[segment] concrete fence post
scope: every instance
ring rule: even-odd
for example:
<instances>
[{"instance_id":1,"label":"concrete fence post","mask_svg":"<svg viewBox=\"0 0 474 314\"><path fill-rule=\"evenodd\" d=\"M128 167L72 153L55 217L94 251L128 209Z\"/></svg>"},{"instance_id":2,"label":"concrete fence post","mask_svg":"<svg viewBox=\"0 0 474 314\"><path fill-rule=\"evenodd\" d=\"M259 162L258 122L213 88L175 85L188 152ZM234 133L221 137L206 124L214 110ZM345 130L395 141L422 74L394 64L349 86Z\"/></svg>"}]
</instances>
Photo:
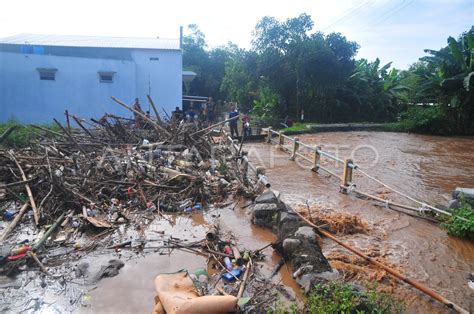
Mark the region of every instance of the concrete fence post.
<instances>
[{"instance_id":1,"label":"concrete fence post","mask_svg":"<svg viewBox=\"0 0 474 314\"><path fill-rule=\"evenodd\" d=\"M352 181L352 168L348 165L352 163L352 160L350 159L345 159L344 162L344 166L342 180L342 186L347 188Z\"/></svg>"},{"instance_id":2,"label":"concrete fence post","mask_svg":"<svg viewBox=\"0 0 474 314\"><path fill-rule=\"evenodd\" d=\"M317 146L314 152L313 166L311 170L317 172L318 172L319 168L319 167L321 156L319 152L320 150L321 152L321 146Z\"/></svg>"},{"instance_id":3,"label":"concrete fence post","mask_svg":"<svg viewBox=\"0 0 474 314\"><path fill-rule=\"evenodd\" d=\"M295 160L297 155L296 154L299 148L299 138L294 138L293 145L292 154L289 159L292 161L294 161Z\"/></svg>"},{"instance_id":4,"label":"concrete fence post","mask_svg":"<svg viewBox=\"0 0 474 314\"><path fill-rule=\"evenodd\" d=\"M283 149L284 143L284 139L283 134L280 130L280 132L278 132L279 138L279 144L278 144L281 149Z\"/></svg>"},{"instance_id":5,"label":"concrete fence post","mask_svg":"<svg viewBox=\"0 0 474 314\"><path fill-rule=\"evenodd\" d=\"M269 126L267 132L267 136L266 141L267 143L271 143L272 134L271 127L272 126Z\"/></svg>"}]
</instances>

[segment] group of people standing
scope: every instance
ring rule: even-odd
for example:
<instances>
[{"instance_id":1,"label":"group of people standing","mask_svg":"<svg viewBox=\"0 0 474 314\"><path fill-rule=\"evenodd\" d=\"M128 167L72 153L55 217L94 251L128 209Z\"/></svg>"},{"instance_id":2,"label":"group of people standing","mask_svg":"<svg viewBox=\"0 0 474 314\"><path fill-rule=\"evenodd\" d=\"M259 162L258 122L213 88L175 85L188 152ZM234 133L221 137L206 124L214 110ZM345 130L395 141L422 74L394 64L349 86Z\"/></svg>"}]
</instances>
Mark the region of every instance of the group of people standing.
<instances>
[{"instance_id":1,"label":"group of people standing","mask_svg":"<svg viewBox=\"0 0 474 314\"><path fill-rule=\"evenodd\" d=\"M240 113L236 104L234 105L233 105L231 110L228 114L229 125L230 129L231 137L239 137L238 123L240 117ZM247 114L243 114L242 119L242 126L241 128L243 136L250 136L251 134L250 118Z\"/></svg>"},{"instance_id":2,"label":"group of people standing","mask_svg":"<svg viewBox=\"0 0 474 314\"><path fill-rule=\"evenodd\" d=\"M180 107L176 107L169 118L176 121L180 121L204 123L210 124L214 122L216 114L216 107L212 97L209 97L207 101L198 103L191 102L186 111L181 110ZM144 112L142 109L138 99L136 97L133 105L134 113L135 128L145 129L150 128L151 125L145 117L151 119L150 112L148 111ZM239 131L238 124L241 116L237 106L237 104L233 104L228 116L230 131L232 137L239 137ZM242 117L242 125L241 129L244 136L248 136L251 135L250 118L246 113Z\"/></svg>"},{"instance_id":3,"label":"group of people standing","mask_svg":"<svg viewBox=\"0 0 474 314\"><path fill-rule=\"evenodd\" d=\"M192 101L190 103L188 107L187 105L187 110L183 111L178 106L172 113L172 119L179 121L184 120L188 122L194 122L198 121L202 122L209 123L213 122L215 118L215 104L212 97L210 97L205 101L196 103Z\"/></svg>"}]
</instances>

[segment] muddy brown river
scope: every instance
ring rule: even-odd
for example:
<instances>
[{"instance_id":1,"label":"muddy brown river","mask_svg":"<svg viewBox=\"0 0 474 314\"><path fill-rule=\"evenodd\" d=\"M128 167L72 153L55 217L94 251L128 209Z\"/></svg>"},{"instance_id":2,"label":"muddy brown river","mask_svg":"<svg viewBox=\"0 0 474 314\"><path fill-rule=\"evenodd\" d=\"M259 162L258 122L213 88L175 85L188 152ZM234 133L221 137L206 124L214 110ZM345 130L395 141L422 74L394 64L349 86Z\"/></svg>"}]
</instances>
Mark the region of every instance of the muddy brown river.
<instances>
[{"instance_id":1,"label":"muddy brown river","mask_svg":"<svg viewBox=\"0 0 474 314\"><path fill-rule=\"evenodd\" d=\"M352 235L342 237L346 242L368 252L376 252L405 275L422 283L470 311L474 312L474 291L468 285L469 276L474 270L474 243L449 236L439 225L388 209L375 203L338 192L340 182L324 173L310 172L311 164L299 158L294 162L288 160L289 155L273 145L260 143L247 145L250 157L255 164L265 166L273 188L281 192L284 200L295 206L307 203L337 211L356 214L371 224L372 231L364 235ZM351 158L365 171L400 191L431 205L446 205L455 187L474 187L474 137L445 137L379 132L330 132L297 136L301 141L310 145L321 145L322 149L341 158ZM445 308L404 284L398 282L392 291L407 302L407 312L446 312ZM384 198L409 205L416 205L364 177L355 171L353 179L359 189ZM337 173L342 173L342 166L324 158L321 164ZM323 249L325 254L333 253L341 249L328 240L324 240Z\"/></svg>"}]
</instances>

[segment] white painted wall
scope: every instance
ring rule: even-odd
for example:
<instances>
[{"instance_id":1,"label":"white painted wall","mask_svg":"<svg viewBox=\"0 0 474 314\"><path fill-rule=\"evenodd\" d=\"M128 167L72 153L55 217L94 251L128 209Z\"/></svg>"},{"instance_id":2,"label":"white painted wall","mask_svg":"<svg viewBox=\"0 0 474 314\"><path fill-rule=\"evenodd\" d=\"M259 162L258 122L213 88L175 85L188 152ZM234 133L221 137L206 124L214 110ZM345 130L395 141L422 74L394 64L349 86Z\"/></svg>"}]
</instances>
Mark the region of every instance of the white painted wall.
<instances>
[{"instance_id":1,"label":"white painted wall","mask_svg":"<svg viewBox=\"0 0 474 314\"><path fill-rule=\"evenodd\" d=\"M146 98L146 94L150 94L161 116L164 116L163 109L170 115L177 105L181 107L182 99L182 59L180 51L150 50L137 50L132 52L132 58L136 63L136 91L142 105L143 110L148 110L149 106ZM158 60L150 60L150 58L158 58ZM154 113L151 108L150 112Z\"/></svg>"},{"instance_id":2,"label":"white painted wall","mask_svg":"<svg viewBox=\"0 0 474 314\"><path fill-rule=\"evenodd\" d=\"M182 92L182 64L181 51L149 50L132 50L132 61L106 59L40 55L0 52L0 121L5 121L12 117L26 123L50 123L53 117L64 121L64 110L68 109L70 113L86 118L102 116L106 112L131 118L132 114L112 101L109 96L115 96L127 103L132 104L135 97L139 97L144 111L149 108L146 96L149 91L161 114L164 107L169 114L177 106L181 106ZM37 68L57 68L56 81L48 81L40 80ZM116 72L113 83L100 83L98 71L112 71ZM150 60L150 56L159 60Z\"/></svg>"}]
</instances>

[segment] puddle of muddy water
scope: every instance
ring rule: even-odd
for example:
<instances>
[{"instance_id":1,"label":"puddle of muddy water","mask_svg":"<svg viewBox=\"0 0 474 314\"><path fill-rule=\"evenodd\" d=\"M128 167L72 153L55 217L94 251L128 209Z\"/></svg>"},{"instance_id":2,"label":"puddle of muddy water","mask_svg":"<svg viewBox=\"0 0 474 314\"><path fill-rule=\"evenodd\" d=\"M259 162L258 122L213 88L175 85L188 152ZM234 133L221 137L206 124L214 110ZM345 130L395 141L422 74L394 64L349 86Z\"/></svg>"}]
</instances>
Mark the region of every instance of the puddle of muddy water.
<instances>
[{"instance_id":1,"label":"puddle of muddy water","mask_svg":"<svg viewBox=\"0 0 474 314\"><path fill-rule=\"evenodd\" d=\"M97 283L96 288L89 293L89 306L80 308L80 312L89 313L103 312L128 313L147 312L152 309L155 295L154 284L154 279L158 274L174 272L184 269L191 271L197 268L206 267L207 263L206 258L190 253L175 250L169 255L149 254L143 258L135 258L125 262L125 266L116 277L103 279ZM226 208L218 209L209 212L195 213L189 216L176 217L175 224L171 224L165 220L158 220L151 223L145 233L145 237L150 234L164 231L165 236L169 235L184 240L194 241L202 239L211 224L219 223L221 239L235 238L240 249L255 250L262 248L274 240L274 236L270 231L252 225L246 210L237 205L233 211L232 206ZM289 293L301 298L300 290L287 268L283 267L274 278L273 282L281 283L289 288ZM268 276L280 259L278 255L271 248L267 248L262 251L266 257L264 261L256 263L262 274Z\"/></svg>"}]
</instances>

